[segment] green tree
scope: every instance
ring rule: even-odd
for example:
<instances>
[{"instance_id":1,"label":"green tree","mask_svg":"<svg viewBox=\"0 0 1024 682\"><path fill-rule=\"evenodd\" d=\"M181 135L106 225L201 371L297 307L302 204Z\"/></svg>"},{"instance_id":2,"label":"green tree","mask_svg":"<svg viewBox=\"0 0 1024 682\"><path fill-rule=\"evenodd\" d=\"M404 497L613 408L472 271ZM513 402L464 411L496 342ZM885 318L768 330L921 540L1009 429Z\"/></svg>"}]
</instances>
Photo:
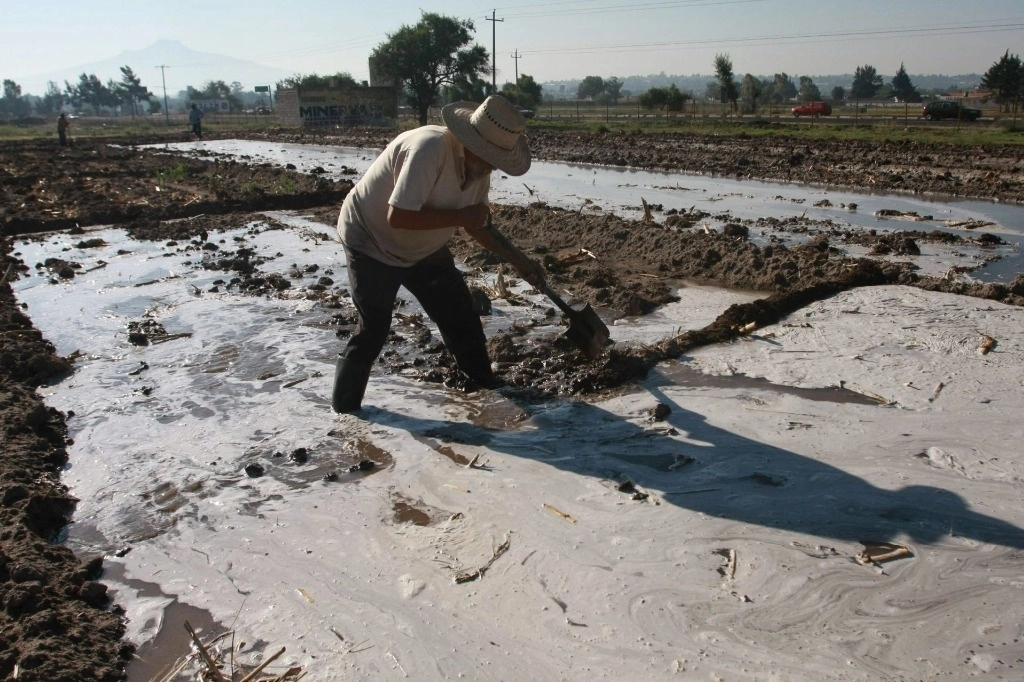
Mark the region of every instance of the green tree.
<instances>
[{"instance_id":1,"label":"green tree","mask_svg":"<svg viewBox=\"0 0 1024 682\"><path fill-rule=\"evenodd\" d=\"M666 88L662 88L654 87L639 96L639 102L640 106L648 110L662 110L666 107L668 100L668 92Z\"/></svg>"},{"instance_id":2,"label":"green tree","mask_svg":"<svg viewBox=\"0 0 1024 682\"><path fill-rule=\"evenodd\" d=\"M276 89L289 89L293 88L314 90L319 89L354 87L359 85L349 72L338 72L331 75L297 74L277 82Z\"/></svg>"},{"instance_id":3,"label":"green tree","mask_svg":"<svg viewBox=\"0 0 1024 682\"><path fill-rule=\"evenodd\" d=\"M460 79L450 85L446 85L442 87L442 94L444 101L448 102L461 101L482 102L487 96L491 88L491 84L478 76L475 75L471 78Z\"/></svg>"},{"instance_id":4,"label":"green tree","mask_svg":"<svg viewBox=\"0 0 1024 682\"><path fill-rule=\"evenodd\" d=\"M746 74L740 86L741 93L741 97L745 105L751 113L757 114L757 101L761 98L763 90L762 81L751 74Z\"/></svg>"},{"instance_id":5,"label":"green tree","mask_svg":"<svg viewBox=\"0 0 1024 682\"><path fill-rule=\"evenodd\" d=\"M875 68L869 65L856 68L852 84L850 90L850 97L859 100L869 100L875 97L876 94L883 84L883 80L882 76L878 75Z\"/></svg>"},{"instance_id":6,"label":"green tree","mask_svg":"<svg viewBox=\"0 0 1024 682\"><path fill-rule=\"evenodd\" d=\"M902 62L901 65L891 82L893 95L898 101L916 103L922 101L921 95L911 81Z\"/></svg>"},{"instance_id":7,"label":"green tree","mask_svg":"<svg viewBox=\"0 0 1024 682\"><path fill-rule=\"evenodd\" d=\"M521 107L529 109L535 108L537 104L542 101L542 86L536 82L533 77L525 74L519 75L518 83L505 83L502 88L501 94L511 101L515 102Z\"/></svg>"},{"instance_id":8,"label":"green tree","mask_svg":"<svg viewBox=\"0 0 1024 682\"><path fill-rule=\"evenodd\" d=\"M103 84L95 74L88 74L82 73L76 86L65 81L65 89L75 106L89 106L93 108L94 112L98 117L102 108L115 106L119 103L117 98L107 85Z\"/></svg>"},{"instance_id":9,"label":"green tree","mask_svg":"<svg viewBox=\"0 0 1024 682\"><path fill-rule=\"evenodd\" d=\"M692 99L692 94L681 92L675 83L671 83L667 88L652 88L639 96L639 102L642 107L649 110L666 110L670 112L680 112L684 110L687 101Z\"/></svg>"},{"instance_id":10,"label":"green tree","mask_svg":"<svg viewBox=\"0 0 1024 682\"><path fill-rule=\"evenodd\" d=\"M199 100L227 100L231 110L239 110L243 108L240 98L233 93L231 87L221 79L217 81L208 81L200 91L188 85L186 92L186 97L188 101Z\"/></svg>"},{"instance_id":11,"label":"green tree","mask_svg":"<svg viewBox=\"0 0 1024 682\"><path fill-rule=\"evenodd\" d=\"M15 118L25 116L30 113L31 105L22 95L22 87L14 81L6 78L3 82L3 96L0 100L0 112L3 116Z\"/></svg>"},{"instance_id":12,"label":"green tree","mask_svg":"<svg viewBox=\"0 0 1024 682\"><path fill-rule=\"evenodd\" d=\"M817 101L821 99L821 95L820 90L810 77L806 76L799 76L799 88L798 95L800 100L804 102Z\"/></svg>"},{"instance_id":13,"label":"green tree","mask_svg":"<svg viewBox=\"0 0 1024 682\"><path fill-rule=\"evenodd\" d=\"M693 97L688 93L685 93L679 90L675 83L671 83L668 87L666 93L666 109L671 112L681 112L685 108L686 102Z\"/></svg>"},{"instance_id":14,"label":"green tree","mask_svg":"<svg viewBox=\"0 0 1024 682\"><path fill-rule=\"evenodd\" d=\"M622 88L624 84L622 80L616 77L612 77L604 81L604 91L612 102L617 103L622 96Z\"/></svg>"},{"instance_id":15,"label":"green tree","mask_svg":"<svg viewBox=\"0 0 1024 682\"><path fill-rule=\"evenodd\" d=\"M840 102L846 100L846 92L844 88L840 86L837 86L832 89L831 94L831 99L836 102Z\"/></svg>"},{"instance_id":16,"label":"green tree","mask_svg":"<svg viewBox=\"0 0 1024 682\"><path fill-rule=\"evenodd\" d=\"M737 102L739 98L739 90L734 78L733 65L730 57L726 54L720 54L715 57L714 64L716 77L718 81L721 101L731 103L734 113L737 109Z\"/></svg>"},{"instance_id":17,"label":"green tree","mask_svg":"<svg viewBox=\"0 0 1024 682\"><path fill-rule=\"evenodd\" d=\"M797 96L798 92L795 84L790 76L784 72L774 74L770 96L772 101L776 103L780 103L793 100Z\"/></svg>"},{"instance_id":18,"label":"green tree","mask_svg":"<svg viewBox=\"0 0 1024 682\"><path fill-rule=\"evenodd\" d=\"M45 115L51 115L59 113L63 106L65 97L56 82L48 81L46 92L40 101L41 113Z\"/></svg>"},{"instance_id":19,"label":"green tree","mask_svg":"<svg viewBox=\"0 0 1024 682\"><path fill-rule=\"evenodd\" d=\"M111 88L114 95L120 99L121 103L128 105L131 111L132 117L136 116L139 110L138 104L140 100L148 100L152 97L152 93L146 87L141 85L141 80L128 65L120 67L122 79Z\"/></svg>"},{"instance_id":20,"label":"green tree","mask_svg":"<svg viewBox=\"0 0 1024 682\"><path fill-rule=\"evenodd\" d=\"M1008 50L983 76L981 82L981 86L993 94L993 98L996 103L1002 106L1004 111L1009 111L1011 104L1017 102L1024 93L1024 66L1019 56L1010 54Z\"/></svg>"},{"instance_id":21,"label":"green tree","mask_svg":"<svg viewBox=\"0 0 1024 682\"><path fill-rule=\"evenodd\" d=\"M598 76L586 76L579 84L577 90L577 99L582 100L592 99L596 100L600 94L606 90L604 79Z\"/></svg>"},{"instance_id":22,"label":"green tree","mask_svg":"<svg viewBox=\"0 0 1024 682\"><path fill-rule=\"evenodd\" d=\"M396 81L405 87L408 102L418 113L420 125L427 123L429 107L436 101L443 85L455 85L459 81L472 82L479 74L490 74L488 50L478 45L471 45L474 26L471 20L460 20L434 13L423 13L419 22L413 26L403 26L372 51L371 60L377 64L382 73L393 74Z\"/></svg>"}]
</instances>

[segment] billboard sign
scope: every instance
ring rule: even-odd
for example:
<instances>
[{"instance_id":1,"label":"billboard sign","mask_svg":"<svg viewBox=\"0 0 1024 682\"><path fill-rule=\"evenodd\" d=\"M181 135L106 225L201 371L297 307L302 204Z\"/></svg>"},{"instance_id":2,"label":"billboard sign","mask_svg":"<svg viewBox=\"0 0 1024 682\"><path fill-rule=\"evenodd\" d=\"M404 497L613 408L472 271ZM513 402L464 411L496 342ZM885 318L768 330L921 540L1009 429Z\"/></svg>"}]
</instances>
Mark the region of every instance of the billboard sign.
<instances>
[{"instance_id":1,"label":"billboard sign","mask_svg":"<svg viewBox=\"0 0 1024 682\"><path fill-rule=\"evenodd\" d=\"M230 109L229 102L226 100L216 99L218 100L193 100L192 103L205 113L228 113Z\"/></svg>"}]
</instances>

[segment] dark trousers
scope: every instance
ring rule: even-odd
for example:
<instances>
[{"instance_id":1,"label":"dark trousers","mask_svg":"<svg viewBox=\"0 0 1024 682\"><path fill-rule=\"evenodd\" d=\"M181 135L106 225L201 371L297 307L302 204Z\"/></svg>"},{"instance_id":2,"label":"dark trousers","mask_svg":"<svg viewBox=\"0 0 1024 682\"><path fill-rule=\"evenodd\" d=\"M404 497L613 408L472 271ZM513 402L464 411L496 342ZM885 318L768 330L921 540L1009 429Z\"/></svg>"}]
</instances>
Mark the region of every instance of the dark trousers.
<instances>
[{"instance_id":1,"label":"dark trousers","mask_svg":"<svg viewBox=\"0 0 1024 682\"><path fill-rule=\"evenodd\" d=\"M440 331L445 346L454 357L460 369L472 379L485 385L494 378L486 348L486 340L478 314L474 311L470 292L447 247L442 248L410 267L389 266L359 252L346 248L351 296L358 313L358 325L342 355L349 360L369 367L376 360L386 341L391 325L393 309L399 287L404 286L417 300Z\"/></svg>"}]
</instances>

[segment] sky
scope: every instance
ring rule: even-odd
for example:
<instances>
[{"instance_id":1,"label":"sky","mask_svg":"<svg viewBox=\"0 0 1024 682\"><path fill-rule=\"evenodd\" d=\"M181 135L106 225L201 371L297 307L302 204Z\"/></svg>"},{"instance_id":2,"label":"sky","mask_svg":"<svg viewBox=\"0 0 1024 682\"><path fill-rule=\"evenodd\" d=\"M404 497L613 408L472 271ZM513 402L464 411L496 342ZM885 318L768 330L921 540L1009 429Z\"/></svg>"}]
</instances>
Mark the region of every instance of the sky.
<instances>
[{"instance_id":1,"label":"sky","mask_svg":"<svg viewBox=\"0 0 1024 682\"><path fill-rule=\"evenodd\" d=\"M227 55L296 74L349 72L356 80L368 80L367 56L400 26L416 24L424 10L473 21L477 41L495 55L498 83L514 81L516 73L531 75L537 82L653 74L710 74L716 54L729 54L736 73L810 75L852 73L858 65L872 65L882 75L894 74L902 62L911 74L983 73L1006 52L1024 54L1024 4L1019 0L867 0L855 3L835 0L683 0L656 2L624 2L620 0L576 0L492 5L463 0L363 2L308 0L298 3L281 0L135 0L127 4L117 0L0 0L0 77L22 83L23 91L41 95L46 83L40 75L112 58L123 52L141 50L160 40L177 40L195 50ZM138 64L132 68L144 78L156 65ZM184 88L168 70L168 89Z\"/></svg>"}]
</instances>

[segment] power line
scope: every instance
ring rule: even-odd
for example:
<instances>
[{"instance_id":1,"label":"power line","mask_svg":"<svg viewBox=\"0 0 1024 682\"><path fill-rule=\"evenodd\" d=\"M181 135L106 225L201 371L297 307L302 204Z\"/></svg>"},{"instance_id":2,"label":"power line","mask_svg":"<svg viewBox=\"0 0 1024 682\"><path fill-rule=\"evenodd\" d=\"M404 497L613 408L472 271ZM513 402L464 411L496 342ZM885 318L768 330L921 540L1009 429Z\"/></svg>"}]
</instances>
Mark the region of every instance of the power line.
<instances>
[{"instance_id":1,"label":"power line","mask_svg":"<svg viewBox=\"0 0 1024 682\"><path fill-rule=\"evenodd\" d=\"M552 5L563 4L578 4L576 3L551 3L535 5L519 6L528 7L536 6L546 8L542 10L514 13L516 12L506 13L506 17L513 18L562 16L573 15L588 15L621 12L630 12L711 6L715 6L761 2L766 0L678 0L674 2L654 2L623 5L610 5L585 9L551 9Z\"/></svg>"},{"instance_id":2,"label":"power line","mask_svg":"<svg viewBox=\"0 0 1024 682\"><path fill-rule=\"evenodd\" d=\"M789 41L798 43L861 39L866 37L891 38L919 37L1013 31L1024 28L1024 22L1010 23L1004 21L994 24L964 25L940 25L910 29L881 29L833 32L755 36L736 38L723 38L696 40L590 45L572 47L528 48L530 54L584 54L598 52L624 52L662 48L686 48L716 45L726 46L736 44L759 45Z\"/></svg>"}]
</instances>

